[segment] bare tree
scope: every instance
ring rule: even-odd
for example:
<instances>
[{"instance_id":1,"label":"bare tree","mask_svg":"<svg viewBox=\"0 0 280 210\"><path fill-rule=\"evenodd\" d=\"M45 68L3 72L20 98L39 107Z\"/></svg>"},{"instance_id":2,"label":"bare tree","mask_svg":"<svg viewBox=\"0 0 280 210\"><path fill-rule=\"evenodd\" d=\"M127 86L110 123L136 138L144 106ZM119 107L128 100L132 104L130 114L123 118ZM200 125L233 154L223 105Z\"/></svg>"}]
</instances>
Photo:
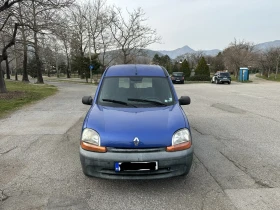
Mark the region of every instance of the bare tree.
<instances>
[{"instance_id":1,"label":"bare tree","mask_svg":"<svg viewBox=\"0 0 280 210\"><path fill-rule=\"evenodd\" d=\"M27 70L28 54L28 37L30 34L31 33L27 30L31 30L27 27L27 22L26 17L29 13L29 5L24 3L20 3L16 8L16 13L15 11L14 16L21 25L20 30L21 39L17 41L20 43L21 43L23 52L23 64L22 81L25 82L29 82Z\"/></svg>"},{"instance_id":2,"label":"bare tree","mask_svg":"<svg viewBox=\"0 0 280 210\"><path fill-rule=\"evenodd\" d=\"M275 66L275 79L277 79L278 72L279 68L280 56L280 47L276 47L271 49L272 53L272 57L273 63Z\"/></svg>"},{"instance_id":3,"label":"bare tree","mask_svg":"<svg viewBox=\"0 0 280 210\"><path fill-rule=\"evenodd\" d=\"M106 1L102 0L94 0L91 5L89 2L87 13L88 11L88 16L90 35L91 42L93 47L94 53L99 55L99 61L102 65L102 68L106 68L116 57L116 55L112 50L114 49L115 45L116 44L114 39L111 34L110 28L110 24L112 24L112 20L109 15L112 9L112 8L107 5L106 6ZM110 52L108 54L108 51L112 51Z\"/></svg>"},{"instance_id":4,"label":"bare tree","mask_svg":"<svg viewBox=\"0 0 280 210\"><path fill-rule=\"evenodd\" d=\"M52 15L55 10L68 6L73 3L74 0L24 0L26 1L20 0L2 0L0 3L0 14L1 18L0 33L6 25L8 21L13 15L11 8L17 3L21 5L22 4L28 5L30 11L27 15L33 15L33 19L32 17L28 19L29 16L24 16L25 20L26 20L24 24L19 22L15 19L13 22L14 27L11 39L7 45L3 46L2 53L0 56L0 63L8 58L7 53L8 48L9 48L15 44L17 31L18 27L27 26L33 30L34 34L33 39L34 37L35 58L36 57L38 68L38 83L43 83L43 81L41 69L42 67L40 63L39 53L38 34L44 30L46 30L51 26L50 21L52 19ZM5 84L2 73L2 70L0 70L0 92L7 92ZM39 20L38 16L43 18Z\"/></svg>"},{"instance_id":5,"label":"bare tree","mask_svg":"<svg viewBox=\"0 0 280 210\"><path fill-rule=\"evenodd\" d=\"M73 55L78 55L82 57L84 56L87 45L86 46L88 35L87 30L88 28L85 15L86 13L86 8L78 5L72 9L71 14L70 21L71 19L71 27L73 31L72 33L71 42L71 48L74 49L72 52Z\"/></svg>"},{"instance_id":6,"label":"bare tree","mask_svg":"<svg viewBox=\"0 0 280 210\"><path fill-rule=\"evenodd\" d=\"M18 81L18 74L20 59L22 58L22 54L20 50L18 49L17 48L15 44L14 46L13 52L14 58L14 70L15 80Z\"/></svg>"},{"instance_id":7,"label":"bare tree","mask_svg":"<svg viewBox=\"0 0 280 210\"><path fill-rule=\"evenodd\" d=\"M101 19L104 14L105 16L106 10L106 2L102 0L92 0L94 1L89 1L87 7L86 5L86 10L84 15L88 25L88 32L90 36L89 38L92 39L91 41L94 51L95 54L97 54L99 50L98 39L100 37L101 31Z\"/></svg>"},{"instance_id":8,"label":"bare tree","mask_svg":"<svg viewBox=\"0 0 280 210\"><path fill-rule=\"evenodd\" d=\"M109 66L112 61L115 60L118 55L116 51L114 51L114 47L116 46L116 43L110 31L110 24L112 24L111 19L106 15L105 17L105 15L101 17L101 22L100 33L99 46L100 52L99 57L101 65L102 63L103 68L106 68L106 66Z\"/></svg>"},{"instance_id":9,"label":"bare tree","mask_svg":"<svg viewBox=\"0 0 280 210\"><path fill-rule=\"evenodd\" d=\"M11 28L7 27L5 29L7 30L2 30L1 33L1 40L4 47L6 44L7 43L10 41L11 37L10 32L9 34L9 29ZM9 62L9 58L8 53L9 55L9 50L7 50L7 57L5 61L6 73L6 79L10 79L10 71Z\"/></svg>"},{"instance_id":10,"label":"bare tree","mask_svg":"<svg viewBox=\"0 0 280 210\"><path fill-rule=\"evenodd\" d=\"M110 26L111 33L117 44L116 49L120 50L123 63L126 64L131 62L135 56L143 55L144 49L151 44L155 43L160 41L160 37L156 35L156 30L153 29L145 24L146 19L145 14L141 8L136 9L132 12L127 11L129 16L127 21L123 16L122 12L119 8L115 8L112 10L111 19L112 23Z\"/></svg>"},{"instance_id":11,"label":"bare tree","mask_svg":"<svg viewBox=\"0 0 280 210\"><path fill-rule=\"evenodd\" d=\"M61 18L58 15L57 20L60 23L54 29L54 33L62 42L63 47L65 55L66 55L66 72L67 78L70 78L70 60L71 44L70 46L71 40L71 27L69 23L68 25L68 16Z\"/></svg>"},{"instance_id":12,"label":"bare tree","mask_svg":"<svg viewBox=\"0 0 280 210\"><path fill-rule=\"evenodd\" d=\"M27 23L32 27L33 33L34 46L35 57L37 65L37 83L44 83L42 75L43 65L42 67L42 62L40 58L40 54L39 39L40 34L45 33L50 30L51 27L56 24L56 20L54 18L57 11L57 10L65 7L71 5L73 1L71 0L40 0L42 1L35 0L31 0L31 4L30 5L31 11L30 13L31 15Z\"/></svg>"},{"instance_id":13,"label":"bare tree","mask_svg":"<svg viewBox=\"0 0 280 210\"><path fill-rule=\"evenodd\" d=\"M2 0L0 7L0 12L2 12L8 9L14 5L15 4L19 2L21 2L24 0L11 0L13 1L7 0Z\"/></svg>"},{"instance_id":14,"label":"bare tree","mask_svg":"<svg viewBox=\"0 0 280 210\"><path fill-rule=\"evenodd\" d=\"M223 56L225 64L225 65L229 70L229 71L234 73L234 74L237 79L239 68L242 67L251 66L255 63L256 54L254 51L254 47L253 43L247 42L243 40L244 41L238 41L235 39L223 52Z\"/></svg>"},{"instance_id":15,"label":"bare tree","mask_svg":"<svg viewBox=\"0 0 280 210\"><path fill-rule=\"evenodd\" d=\"M4 79L2 73L3 75L3 72L1 66L2 61L6 60L8 58L7 54L7 50L12 46L14 45L15 41L16 33L17 35L18 24L14 24L14 27L13 34L10 40L7 45L3 46L2 52L0 56L0 92L2 93L6 93L7 91ZM15 0L11 1L7 0L2 0L0 4L0 11L1 19L5 21L1 22L0 29L0 33L6 25L12 14L10 11L8 11L14 4L23 1L21 0Z\"/></svg>"},{"instance_id":16,"label":"bare tree","mask_svg":"<svg viewBox=\"0 0 280 210\"><path fill-rule=\"evenodd\" d=\"M278 47L274 47L269 49L264 52L261 52L259 55L258 64L262 71L261 73L269 79L272 72L275 72L275 76L274 74L275 80L277 77L279 68L280 56L280 48Z\"/></svg>"},{"instance_id":17,"label":"bare tree","mask_svg":"<svg viewBox=\"0 0 280 210\"><path fill-rule=\"evenodd\" d=\"M0 56L0 67L2 62L2 61L6 60L8 56L7 55L7 49L14 45L15 41L16 34L17 34L18 25L16 22L13 35L9 43L6 45L5 46L2 50L2 54ZM1 67L0 68L0 92L3 93L7 92L7 91L3 77L3 73Z\"/></svg>"}]
</instances>

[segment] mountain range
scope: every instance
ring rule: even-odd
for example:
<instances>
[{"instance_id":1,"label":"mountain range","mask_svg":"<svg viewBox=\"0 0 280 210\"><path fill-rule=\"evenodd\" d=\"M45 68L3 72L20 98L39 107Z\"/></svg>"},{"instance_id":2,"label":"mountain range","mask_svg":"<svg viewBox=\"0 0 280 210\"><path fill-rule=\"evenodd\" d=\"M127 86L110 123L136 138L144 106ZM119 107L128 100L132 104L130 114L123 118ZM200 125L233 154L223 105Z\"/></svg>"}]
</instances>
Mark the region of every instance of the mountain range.
<instances>
[{"instance_id":1,"label":"mountain range","mask_svg":"<svg viewBox=\"0 0 280 210\"><path fill-rule=\"evenodd\" d=\"M187 53L195 53L196 51L188 46L187 44L186 46L170 51L162 50L164 51L157 51L164 55L168 55L170 58L174 59L179 56L182 55L183 55ZM214 50L202 50L205 55L215 56L222 50L216 49L212 49Z\"/></svg>"},{"instance_id":2,"label":"mountain range","mask_svg":"<svg viewBox=\"0 0 280 210\"><path fill-rule=\"evenodd\" d=\"M177 49L168 51L169 50L162 50L158 51L152 50L147 50L148 55L155 56L153 55L157 54L160 56L164 55L168 55L170 58L174 59L179 56L189 53L194 53L198 51L196 51L188 46L189 45L186 45L182 47ZM274 41L266 42L257 44L255 45L255 49L264 51L272 47L280 47L280 40L276 40ZM202 50L202 51L205 55L216 56L219 52L223 51L218 49L214 49L212 50Z\"/></svg>"},{"instance_id":3,"label":"mountain range","mask_svg":"<svg viewBox=\"0 0 280 210\"><path fill-rule=\"evenodd\" d=\"M280 47L280 40L276 40L274 41L266 42L258 44L255 45L255 49L265 51L263 50L268 50L269 48L276 47Z\"/></svg>"}]
</instances>

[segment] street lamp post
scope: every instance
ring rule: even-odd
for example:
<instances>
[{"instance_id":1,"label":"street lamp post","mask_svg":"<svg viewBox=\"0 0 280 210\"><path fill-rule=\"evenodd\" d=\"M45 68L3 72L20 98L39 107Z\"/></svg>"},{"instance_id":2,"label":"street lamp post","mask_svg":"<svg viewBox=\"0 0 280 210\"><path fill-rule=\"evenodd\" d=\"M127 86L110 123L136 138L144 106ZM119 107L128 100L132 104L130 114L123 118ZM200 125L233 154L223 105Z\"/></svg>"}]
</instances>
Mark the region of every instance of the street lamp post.
<instances>
[{"instance_id":1,"label":"street lamp post","mask_svg":"<svg viewBox=\"0 0 280 210\"><path fill-rule=\"evenodd\" d=\"M88 22L88 29L89 43L89 57L90 65L91 67L91 44L90 29L90 19ZM92 82L92 70L90 67L90 78L91 84Z\"/></svg>"},{"instance_id":2,"label":"street lamp post","mask_svg":"<svg viewBox=\"0 0 280 210\"><path fill-rule=\"evenodd\" d=\"M90 28L90 19L91 19L90 17L90 13L89 11L89 16L88 16L89 18L87 18L84 14L83 16L88 22L88 36L89 42L88 40L89 48L89 53L88 53L90 64L89 63L90 75L90 80L92 84L92 75L91 60L91 43Z\"/></svg>"}]
</instances>

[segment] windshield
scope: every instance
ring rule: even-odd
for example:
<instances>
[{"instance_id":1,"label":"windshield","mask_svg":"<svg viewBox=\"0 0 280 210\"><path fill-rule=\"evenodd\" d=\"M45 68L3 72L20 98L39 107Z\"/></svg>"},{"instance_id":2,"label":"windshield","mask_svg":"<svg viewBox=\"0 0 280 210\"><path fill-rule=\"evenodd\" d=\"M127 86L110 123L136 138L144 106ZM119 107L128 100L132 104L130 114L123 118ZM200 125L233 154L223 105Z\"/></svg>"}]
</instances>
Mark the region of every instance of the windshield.
<instances>
[{"instance_id":1,"label":"windshield","mask_svg":"<svg viewBox=\"0 0 280 210\"><path fill-rule=\"evenodd\" d=\"M143 77L138 76L134 77L105 77L98 95L98 104L105 106L122 107L128 107L126 106L135 107L149 107L173 105L174 103L174 98L168 79L165 77Z\"/></svg>"},{"instance_id":2,"label":"windshield","mask_svg":"<svg viewBox=\"0 0 280 210\"><path fill-rule=\"evenodd\" d=\"M175 72L171 75L176 76L182 76L184 74L181 72Z\"/></svg>"}]
</instances>

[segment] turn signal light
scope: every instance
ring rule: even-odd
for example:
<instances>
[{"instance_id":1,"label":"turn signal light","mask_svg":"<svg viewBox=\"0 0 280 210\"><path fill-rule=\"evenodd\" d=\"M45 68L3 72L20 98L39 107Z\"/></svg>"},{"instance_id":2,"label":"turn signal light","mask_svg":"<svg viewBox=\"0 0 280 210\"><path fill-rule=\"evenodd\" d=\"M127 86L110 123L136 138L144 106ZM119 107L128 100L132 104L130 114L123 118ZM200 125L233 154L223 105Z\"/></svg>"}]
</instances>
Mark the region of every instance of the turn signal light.
<instances>
[{"instance_id":1,"label":"turn signal light","mask_svg":"<svg viewBox=\"0 0 280 210\"><path fill-rule=\"evenodd\" d=\"M107 152L107 151L106 147L97 146L92 144L91 144L81 141L81 147L85 150L96 152L103 153Z\"/></svg>"},{"instance_id":2,"label":"turn signal light","mask_svg":"<svg viewBox=\"0 0 280 210\"><path fill-rule=\"evenodd\" d=\"M166 146L166 151L168 152L172 152L184 150L189 149L191 146L191 142L189 141L190 142L186 142L179 144L167 147Z\"/></svg>"}]
</instances>

